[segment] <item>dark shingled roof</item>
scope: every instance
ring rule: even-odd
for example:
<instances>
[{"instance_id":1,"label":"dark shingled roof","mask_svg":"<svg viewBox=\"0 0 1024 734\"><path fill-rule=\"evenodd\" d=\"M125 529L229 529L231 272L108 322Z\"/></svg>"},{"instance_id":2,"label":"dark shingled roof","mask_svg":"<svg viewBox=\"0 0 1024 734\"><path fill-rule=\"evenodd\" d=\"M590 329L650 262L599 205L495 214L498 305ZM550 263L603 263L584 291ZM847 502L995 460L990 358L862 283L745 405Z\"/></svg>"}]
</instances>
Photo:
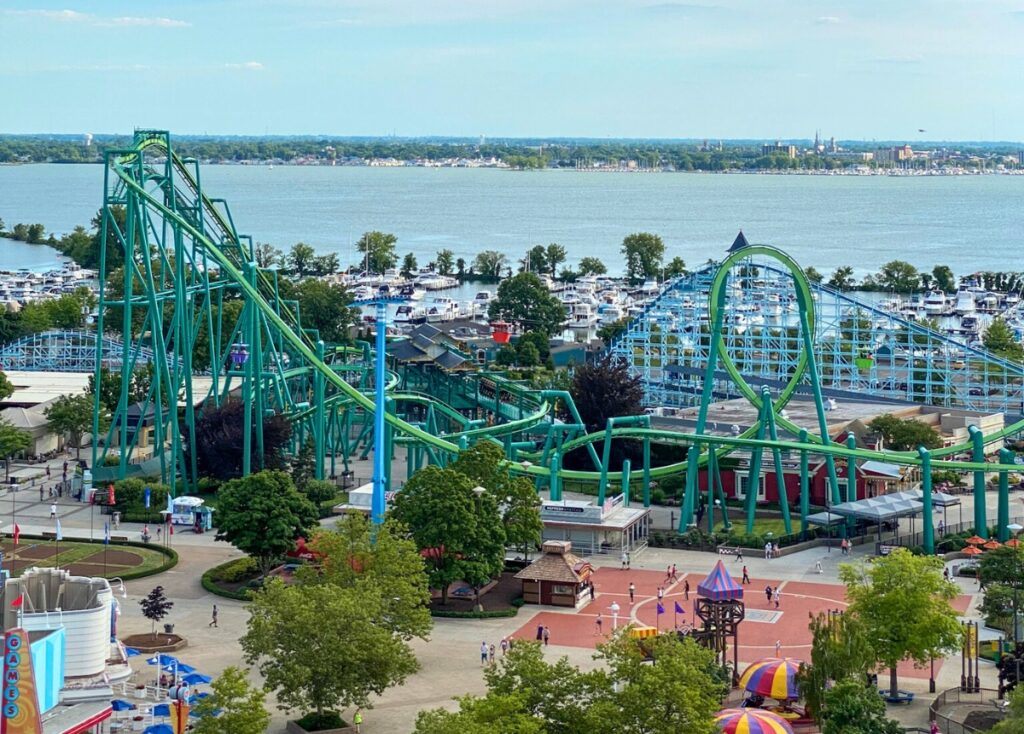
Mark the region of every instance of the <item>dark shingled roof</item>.
<instances>
[{"instance_id":1,"label":"dark shingled roof","mask_svg":"<svg viewBox=\"0 0 1024 734\"><path fill-rule=\"evenodd\" d=\"M730 254L739 250L750 246L749 244L741 229L728 251Z\"/></svg>"},{"instance_id":2,"label":"dark shingled roof","mask_svg":"<svg viewBox=\"0 0 1024 734\"><path fill-rule=\"evenodd\" d=\"M435 363L448 370L453 369L464 363L466 360L457 354L446 350L435 358Z\"/></svg>"}]
</instances>

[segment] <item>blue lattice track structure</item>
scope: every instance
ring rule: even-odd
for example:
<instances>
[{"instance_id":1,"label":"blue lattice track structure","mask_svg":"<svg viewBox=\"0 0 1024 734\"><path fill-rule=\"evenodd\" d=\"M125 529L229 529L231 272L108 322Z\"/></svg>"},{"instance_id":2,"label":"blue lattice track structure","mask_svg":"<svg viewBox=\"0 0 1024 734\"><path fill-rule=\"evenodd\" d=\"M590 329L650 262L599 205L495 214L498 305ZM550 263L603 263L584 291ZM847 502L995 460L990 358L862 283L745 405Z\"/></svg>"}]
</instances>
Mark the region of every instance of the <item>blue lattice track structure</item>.
<instances>
[{"instance_id":1,"label":"blue lattice track structure","mask_svg":"<svg viewBox=\"0 0 1024 734\"><path fill-rule=\"evenodd\" d=\"M123 362L124 342L118 339L107 335L98 346L95 332L51 330L26 336L4 345L0 349L0 370L63 372L92 372L96 369L97 355L105 368L119 371ZM142 347L138 352L142 364L153 361L153 351Z\"/></svg>"}]
</instances>

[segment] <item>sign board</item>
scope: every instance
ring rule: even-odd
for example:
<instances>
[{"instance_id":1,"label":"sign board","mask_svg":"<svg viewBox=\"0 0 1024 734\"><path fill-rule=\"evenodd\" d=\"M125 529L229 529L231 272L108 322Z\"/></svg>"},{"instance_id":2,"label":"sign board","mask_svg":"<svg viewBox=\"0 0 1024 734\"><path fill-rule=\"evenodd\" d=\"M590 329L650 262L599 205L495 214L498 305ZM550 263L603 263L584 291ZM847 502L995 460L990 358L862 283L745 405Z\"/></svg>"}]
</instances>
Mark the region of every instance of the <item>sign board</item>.
<instances>
[{"instance_id":1,"label":"sign board","mask_svg":"<svg viewBox=\"0 0 1024 734\"><path fill-rule=\"evenodd\" d=\"M28 635L22 628L14 628L5 633L4 642L2 705L0 712L0 734L42 734L42 726L40 717L38 699L32 665Z\"/></svg>"}]
</instances>

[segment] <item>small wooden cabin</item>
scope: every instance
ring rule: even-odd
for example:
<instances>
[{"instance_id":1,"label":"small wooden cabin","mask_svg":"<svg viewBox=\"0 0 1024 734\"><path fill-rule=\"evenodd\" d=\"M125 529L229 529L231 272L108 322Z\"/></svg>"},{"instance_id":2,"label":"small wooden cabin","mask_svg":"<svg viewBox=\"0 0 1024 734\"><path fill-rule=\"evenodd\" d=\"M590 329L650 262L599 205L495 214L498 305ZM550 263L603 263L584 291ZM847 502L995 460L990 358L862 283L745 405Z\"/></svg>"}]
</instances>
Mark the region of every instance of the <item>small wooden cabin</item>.
<instances>
[{"instance_id":1,"label":"small wooden cabin","mask_svg":"<svg viewBox=\"0 0 1024 734\"><path fill-rule=\"evenodd\" d=\"M575 607L580 599L589 592L590 578L593 572L592 565L571 553L571 541L544 541L541 556L528 567L516 574L516 578L522 580L523 598L526 603L531 603L558 606Z\"/></svg>"}]
</instances>

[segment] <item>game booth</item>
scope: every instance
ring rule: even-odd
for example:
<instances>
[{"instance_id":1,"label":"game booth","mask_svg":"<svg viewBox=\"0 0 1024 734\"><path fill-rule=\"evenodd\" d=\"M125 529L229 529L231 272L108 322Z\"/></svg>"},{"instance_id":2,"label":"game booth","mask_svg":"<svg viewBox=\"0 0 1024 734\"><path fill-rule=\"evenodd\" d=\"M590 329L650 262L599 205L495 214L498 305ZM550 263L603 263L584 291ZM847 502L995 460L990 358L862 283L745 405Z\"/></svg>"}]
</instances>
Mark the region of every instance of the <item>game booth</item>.
<instances>
[{"instance_id":1,"label":"game booth","mask_svg":"<svg viewBox=\"0 0 1024 734\"><path fill-rule=\"evenodd\" d=\"M177 525L187 525L192 527L198 534L212 529L212 518L213 508L206 507L202 498L190 496L181 496L176 498L168 498L168 509L161 512L164 517L165 522Z\"/></svg>"}]
</instances>

